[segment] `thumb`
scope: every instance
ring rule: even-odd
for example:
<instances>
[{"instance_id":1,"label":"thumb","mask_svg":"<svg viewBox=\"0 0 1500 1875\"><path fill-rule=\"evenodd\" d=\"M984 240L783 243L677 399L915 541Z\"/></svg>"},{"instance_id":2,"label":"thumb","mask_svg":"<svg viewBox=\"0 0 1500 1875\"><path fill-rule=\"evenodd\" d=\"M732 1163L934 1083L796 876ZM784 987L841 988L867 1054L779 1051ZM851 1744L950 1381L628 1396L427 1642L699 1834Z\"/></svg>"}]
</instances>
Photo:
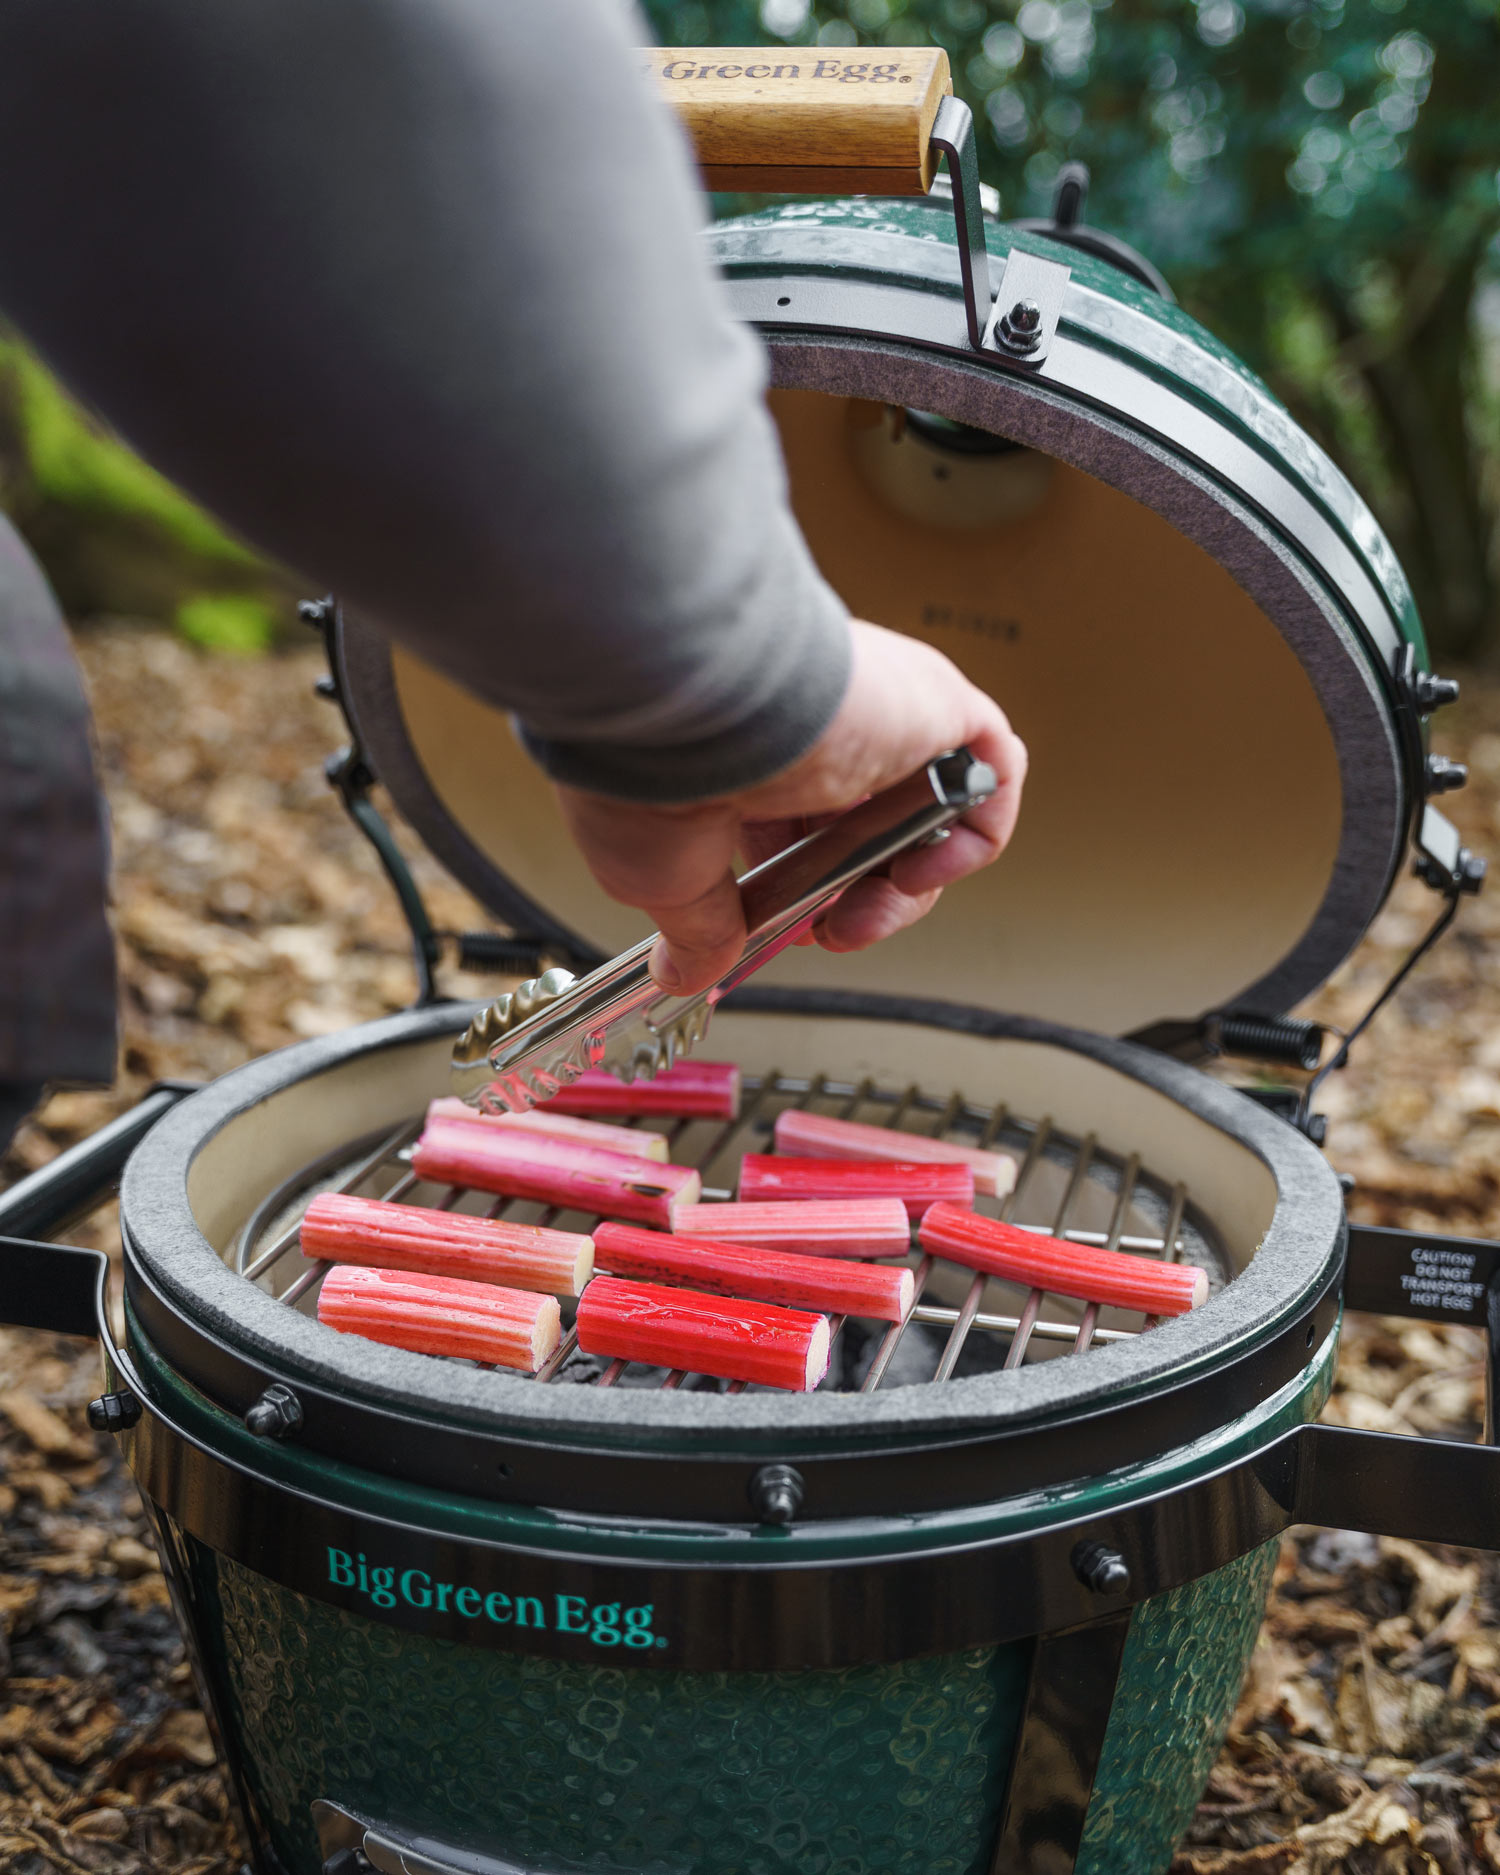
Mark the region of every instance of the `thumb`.
<instances>
[{"instance_id":1,"label":"thumb","mask_svg":"<svg viewBox=\"0 0 1500 1875\"><path fill-rule=\"evenodd\" d=\"M617 901L640 908L653 920L662 935L651 955L651 973L660 986L677 994L692 994L708 986L739 958L745 938L744 918L732 864L739 828L739 813L727 803L658 806L624 802L560 787L557 794L571 833L600 887Z\"/></svg>"}]
</instances>

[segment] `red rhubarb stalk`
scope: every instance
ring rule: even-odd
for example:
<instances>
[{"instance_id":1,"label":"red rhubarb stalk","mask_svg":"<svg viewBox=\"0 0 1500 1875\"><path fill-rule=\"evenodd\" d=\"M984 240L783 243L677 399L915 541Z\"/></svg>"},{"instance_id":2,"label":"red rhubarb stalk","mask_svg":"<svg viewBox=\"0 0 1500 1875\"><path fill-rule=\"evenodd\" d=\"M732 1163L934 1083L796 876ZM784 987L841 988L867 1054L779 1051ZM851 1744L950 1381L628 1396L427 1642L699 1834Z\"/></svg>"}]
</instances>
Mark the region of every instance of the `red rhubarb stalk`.
<instances>
[{"instance_id":1,"label":"red rhubarb stalk","mask_svg":"<svg viewBox=\"0 0 1500 1875\"><path fill-rule=\"evenodd\" d=\"M622 1224L607 1223L597 1226L594 1239L598 1266L617 1276L684 1284L694 1289L831 1313L892 1322L904 1320L912 1304L914 1278L909 1268L790 1254L711 1240L668 1235Z\"/></svg>"},{"instance_id":2,"label":"red rhubarb stalk","mask_svg":"<svg viewBox=\"0 0 1500 1875\"><path fill-rule=\"evenodd\" d=\"M976 1192L1001 1197L1014 1188L1016 1163L1008 1154L982 1150L942 1140L788 1108L776 1117L774 1132L777 1151L788 1156L873 1161L961 1163L972 1167Z\"/></svg>"},{"instance_id":3,"label":"red rhubarb stalk","mask_svg":"<svg viewBox=\"0 0 1500 1875\"><path fill-rule=\"evenodd\" d=\"M333 1328L414 1352L459 1357L534 1373L556 1348L560 1338L560 1311L555 1297L482 1283L397 1270L343 1264L327 1273L318 1296L318 1319Z\"/></svg>"},{"instance_id":4,"label":"red rhubarb stalk","mask_svg":"<svg viewBox=\"0 0 1500 1875\"><path fill-rule=\"evenodd\" d=\"M412 1167L422 1179L536 1201L566 1210L615 1217L670 1229L683 1213L697 1204L702 1186L697 1170L645 1159L633 1160L537 1134L442 1120L425 1130L413 1154Z\"/></svg>"},{"instance_id":5,"label":"red rhubarb stalk","mask_svg":"<svg viewBox=\"0 0 1500 1875\"><path fill-rule=\"evenodd\" d=\"M812 1391L827 1369L831 1331L826 1317L750 1300L727 1300L678 1289L598 1276L590 1283L577 1307L578 1346L585 1353L799 1391Z\"/></svg>"},{"instance_id":6,"label":"red rhubarb stalk","mask_svg":"<svg viewBox=\"0 0 1500 1875\"><path fill-rule=\"evenodd\" d=\"M946 1203L932 1206L920 1224L917 1236L924 1250L977 1271L1017 1282L1054 1294L1157 1315L1179 1315L1207 1300L1209 1279L1202 1268L1080 1245L984 1217L962 1207Z\"/></svg>"},{"instance_id":7,"label":"red rhubarb stalk","mask_svg":"<svg viewBox=\"0 0 1500 1875\"><path fill-rule=\"evenodd\" d=\"M669 1158L667 1138L659 1134L559 1113L549 1105L523 1113L486 1113L457 1098L445 1097L430 1102L426 1122L471 1122L486 1126L504 1126L507 1130L533 1132L633 1158L649 1158L663 1162Z\"/></svg>"},{"instance_id":8,"label":"red rhubarb stalk","mask_svg":"<svg viewBox=\"0 0 1500 1875\"><path fill-rule=\"evenodd\" d=\"M735 1064L687 1060L650 1078L626 1082L603 1070L588 1070L545 1102L545 1111L573 1115L659 1115L729 1120L738 1117L740 1106L740 1070Z\"/></svg>"},{"instance_id":9,"label":"red rhubarb stalk","mask_svg":"<svg viewBox=\"0 0 1500 1875\"><path fill-rule=\"evenodd\" d=\"M955 1162L867 1162L746 1154L741 1161L739 1196L742 1202L857 1199L894 1197L902 1200L911 1219L919 1219L932 1203L943 1201L972 1205L975 1185L972 1166Z\"/></svg>"},{"instance_id":10,"label":"red rhubarb stalk","mask_svg":"<svg viewBox=\"0 0 1500 1875\"><path fill-rule=\"evenodd\" d=\"M301 1251L309 1258L412 1271L570 1297L580 1294L593 1272L593 1241L585 1235L334 1193L317 1195L305 1213L300 1232Z\"/></svg>"},{"instance_id":11,"label":"red rhubarb stalk","mask_svg":"<svg viewBox=\"0 0 1500 1875\"><path fill-rule=\"evenodd\" d=\"M910 1225L905 1204L898 1197L865 1200L746 1203L716 1203L681 1210L671 1228L678 1233L745 1246L787 1250L813 1256L904 1256L910 1248Z\"/></svg>"}]
</instances>

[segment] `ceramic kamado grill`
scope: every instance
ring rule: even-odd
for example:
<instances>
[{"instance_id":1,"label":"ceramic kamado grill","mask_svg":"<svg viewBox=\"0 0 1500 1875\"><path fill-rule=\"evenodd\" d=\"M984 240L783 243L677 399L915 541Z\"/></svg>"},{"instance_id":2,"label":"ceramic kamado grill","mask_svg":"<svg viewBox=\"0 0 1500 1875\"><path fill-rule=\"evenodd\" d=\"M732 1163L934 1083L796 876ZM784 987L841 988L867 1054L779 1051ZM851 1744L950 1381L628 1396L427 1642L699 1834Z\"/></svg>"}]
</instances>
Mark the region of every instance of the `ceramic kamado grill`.
<instances>
[{"instance_id":1,"label":"ceramic kamado grill","mask_svg":"<svg viewBox=\"0 0 1500 1875\"><path fill-rule=\"evenodd\" d=\"M1016 1189L978 1208L1082 1242L1205 1267L1211 1299L1170 1322L1016 1288L913 1253L921 1293L905 1324L842 1323L823 1385L795 1395L585 1357L570 1338L532 1379L382 1346L320 1325L297 1220L325 1189L479 1212L488 1196L422 1183L407 1150L475 1011L432 993L440 943L366 792L378 774L432 849L514 935L463 940L470 963L584 974L645 935L593 886L506 721L418 660L317 605L354 741L332 776L385 859L412 919L423 997L408 1013L284 1050L191 1093L169 1087L0 1201L8 1321L103 1337L110 1386L93 1418L116 1433L145 1496L261 1875L825 1875L1157 1875L1172 1857L1227 1723L1263 1608L1277 1535L1296 1521L1500 1548L1500 1456L1490 1449L1319 1425L1344 1306L1494 1326L1497 1247L1350 1227L1304 1091L1249 1098L1191 1065L1211 1051L1310 1068L1325 1038L1285 1013L1347 956L1413 858L1443 925L1482 873L1428 797L1462 776L1425 753L1425 718L1453 689L1431 675L1407 584L1367 508L1251 374L1177 307L1148 263L1079 220L1083 178L1066 173L1053 222L1000 225L982 207L968 111L950 96L942 54L787 48L650 54L714 186L823 197L720 223L708 237L734 310L765 338L794 502L820 566L857 612L933 642L1004 702L1033 756L1027 807L1011 851L911 931L855 958L790 948L723 1002L707 1050L744 1070L739 1119L666 1122L672 1155L721 1191L789 1105L1013 1153ZM118 1346L99 1307L102 1259L49 1241L123 1169L126 1335Z\"/></svg>"}]
</instances>

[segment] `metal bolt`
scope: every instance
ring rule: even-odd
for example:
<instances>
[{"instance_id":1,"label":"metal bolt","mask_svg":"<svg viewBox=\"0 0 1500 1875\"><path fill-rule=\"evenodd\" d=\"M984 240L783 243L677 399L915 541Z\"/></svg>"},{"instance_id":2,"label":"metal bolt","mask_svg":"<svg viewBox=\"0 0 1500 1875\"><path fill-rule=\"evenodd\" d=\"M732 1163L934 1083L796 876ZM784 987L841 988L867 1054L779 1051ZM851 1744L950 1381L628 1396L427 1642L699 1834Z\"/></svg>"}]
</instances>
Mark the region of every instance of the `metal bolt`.
<instances>
[{"instance_id":1,"label":"metal bolt","mask_svg":"<svg viewBox=\"0 0 1500 1875\"><path fill-rule=\"evenodd\" d=\"M320 629L330 622L334 614L335 608L335 601L330 596L317 600L308 600L300 602L297 608L299 619L313 629Z\"/></svg>"},{"instance_id":2,"label":"metal bolt","mask_svg":"<svg viewBox=\"0 0 1500 1875\"><path fill-rule=\"evenodd\" d=\"M1042 314L1039 305L1032 299L1020 299L998 320L997 333L1001 341L1008 349L1020 353L1027 353L1037 349L1041 341Z\"/></svg>"},{"instance_id":3,"label":"metal bolt","mask_svg":"<svg viewBox=\"0 0 1500 1875\"><path fill-rule=\"evenodd\" d=\"M1468 770L1465 764L1440 755L1428 755L1426 763L1426 786L1429 794L1441 794L1459 789L1466 785L1468 778Z\"/></svg>"},{"instance_id":4,"label":"metal bolt","mask_svg":"<svg viewBox=\"0 0 1500 1875\"><path fill-rule=\"evenodd\" d=\"M765 1524L788 1525L793 1521L804 1497L804 1479L794 1466L782 1462L761 1466L750 1478L747 1495L758 1521Z\"/></svg>"},{"instance_id":5,"label":"metal bolt","mask_svg":"<svg viewBox=\"0 0 1500 1875\"><path fill-rule=\"evenodd\" d=\"M245 1427L258 1437L281 1439L297 1431L302 1425L303 1415L300 1403L290 1389L278 1383L268 1387L245 1414Z\"/></svg>"},{"instance_id":6,"label":"metal bolt","mask_svg":"<svg viewBox=\"0 0 1500 1875\"><path fill-rule=\"evenodd\" d=\"M1123 1593L1130 1587L1130 1571L1122 1555L1101 1542L1086 1540L1075 1546L1070 1559L1075 1573L1084 1586L1099 1594L1111 1595Z\"/></svg>"},{"instance_id":7,"label":"metal bolt","mask_svg":"<svg viewBox=\"0 0 1500 1875\"><path fill-rule=\"evenodd\" d=\"M116 1433L134 1427L142 1417L143 1409L139 1400L128 1389L105 1394L89 1403L86 1412L88 1423L94 1431Z\"/></svg>"},{"instance_id":8,"label":"metal bolt","mask_svg":"<svg viewBox=\"0 0 1500 1875\"><path fill-rule=\"evenodd\" d=\"M1430 672L1418 672L1413 679L1413 693L1420 708L1427 711L1450 705L1458 699L1460 686L1457 680L1442 678Z\"/></svg>"}]
</instances>

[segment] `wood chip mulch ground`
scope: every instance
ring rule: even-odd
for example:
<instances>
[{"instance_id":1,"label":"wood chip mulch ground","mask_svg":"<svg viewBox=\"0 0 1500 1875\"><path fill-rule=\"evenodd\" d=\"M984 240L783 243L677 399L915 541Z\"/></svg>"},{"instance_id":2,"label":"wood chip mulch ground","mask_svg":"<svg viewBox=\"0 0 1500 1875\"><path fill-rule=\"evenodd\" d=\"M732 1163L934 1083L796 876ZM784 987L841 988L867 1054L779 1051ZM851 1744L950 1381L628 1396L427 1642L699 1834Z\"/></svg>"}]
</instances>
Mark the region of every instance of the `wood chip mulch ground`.
<instances>
[{"instance_id":1,"label":"wood chip mulch ground","mask_svg":"<svg viewBox=\"0 0 1500 1875\"><path fill-rule=\"evenodd\" d=\"M312 646L252 664L206 657L163 635L119 625L87 633L79 648L93 692L114 829L125 1010L121 1080L110 1092L57 1092L15 1141L2 1177L16 1178L105 1121L159 1077L208 1078L269 1049L402 1007L413 981L398 911L370 853L344 820L321 775L340 725L312 688L321 664ZM0 1749L0 1871L15 1875L232 1875L241 1856L213 1743L198 1707L138 1501L108 1442L87 1431L82 1408L99 1383L96 1353L60 1339L0 1329ZM1453 1875L1500 1870L1500 1576L1494 1558L1336 1532L1298 1530L1286 1537L1270 1608L1229 1738L1173 1875ZM1382 1015L1351 1067L1324 1086L1331 1160L1357 1178L1356 1216L1474 1234L1500 1233L1500 878ZM1472 1438L1482 1415L1481 1346L1474 1331L1356 1318L1346 1326L1330 1418L1363 1427ZM1477 852L1500 854L1500 683L1470 679L1464 701L1441 719L1435 746L1472 764L1472 786L1445 803ZM1425 888L1404 880L1366 942L1309 1011L1346 1027L1366 1005L1437 909ZM407 840L440 924L457 930L485 923L480 910ZM105 1211L74 1238L112 1247L114 1218ZM448 974L456 994L494 986Z\"/></svg>"}]
</instances>

